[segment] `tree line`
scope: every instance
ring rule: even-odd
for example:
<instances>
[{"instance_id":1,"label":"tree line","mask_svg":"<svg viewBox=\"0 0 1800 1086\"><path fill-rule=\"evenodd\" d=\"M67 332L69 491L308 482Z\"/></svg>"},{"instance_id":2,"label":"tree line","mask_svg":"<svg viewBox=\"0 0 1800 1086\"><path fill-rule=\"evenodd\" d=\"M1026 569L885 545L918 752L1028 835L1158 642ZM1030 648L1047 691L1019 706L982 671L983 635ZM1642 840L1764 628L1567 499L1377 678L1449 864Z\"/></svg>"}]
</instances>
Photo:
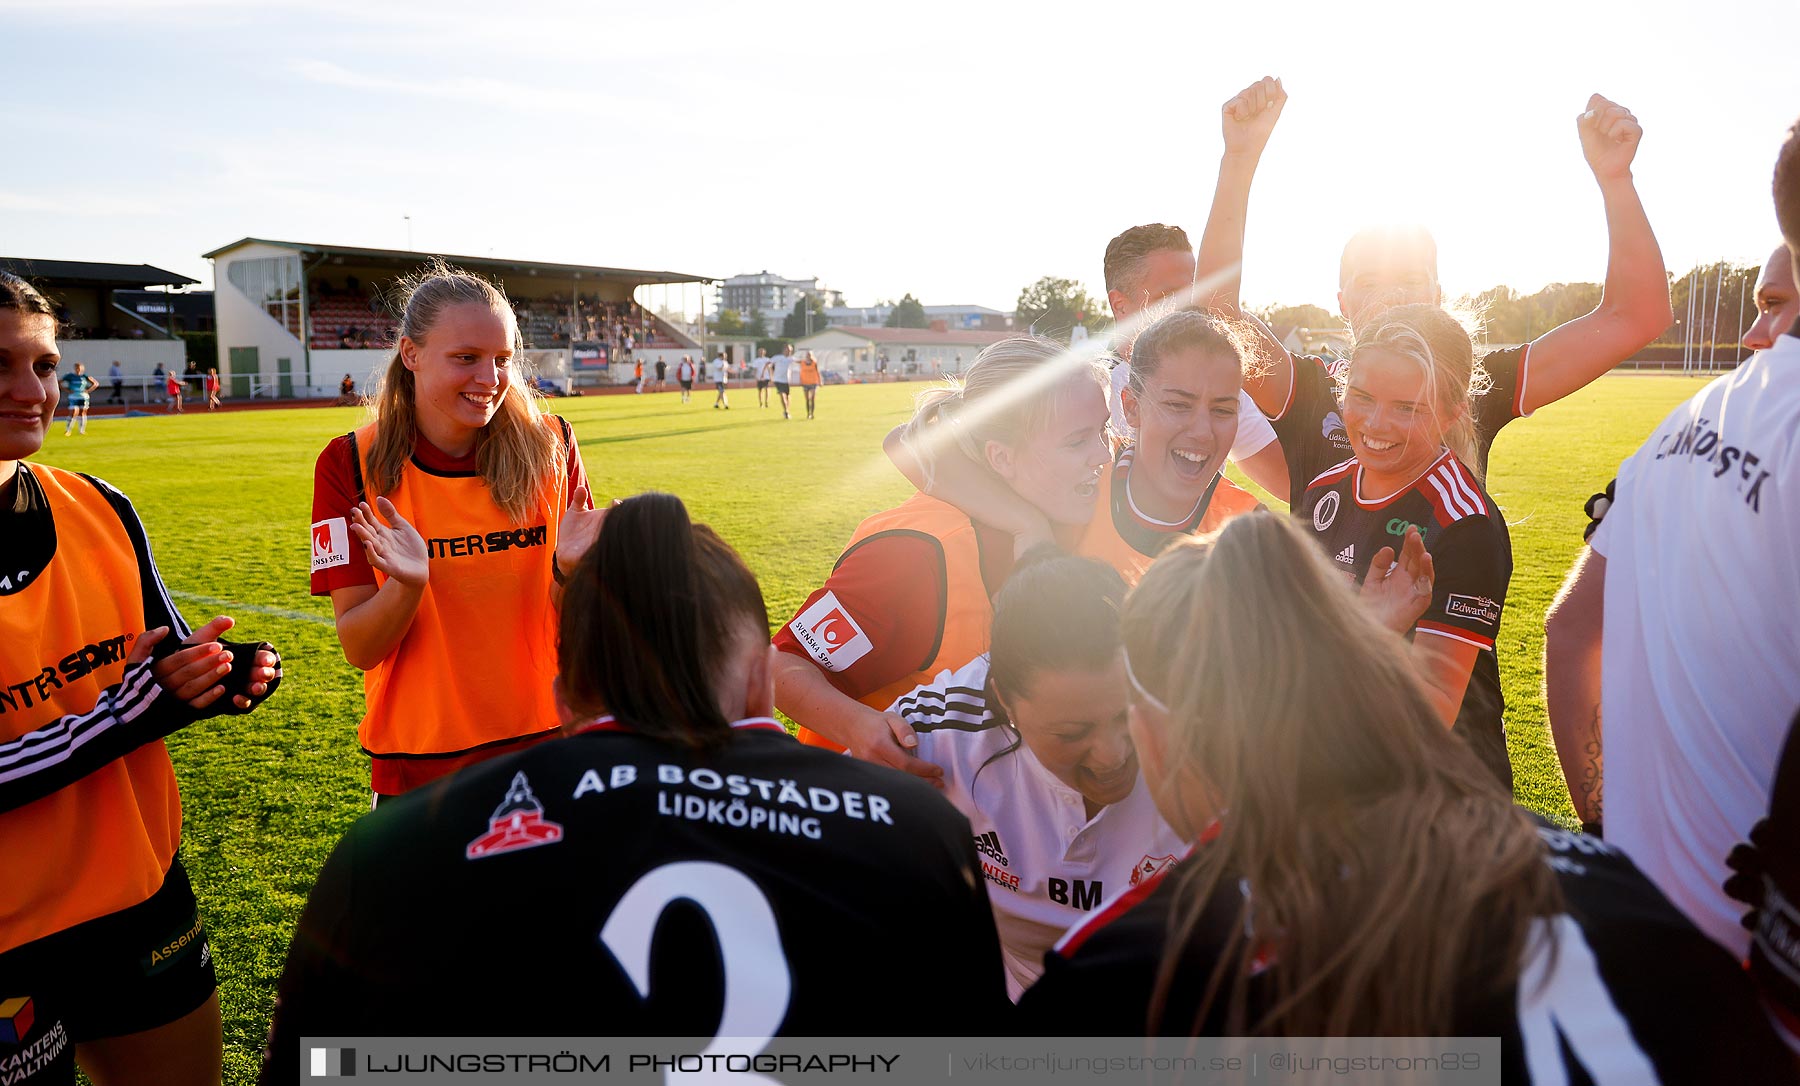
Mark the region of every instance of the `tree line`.
<instances>
[{"instance_id":1,"label":"tree line","mask_svg":"<svg viewBox=\"0 0 1800 1086\"><path fill-rule=\"evenodd\" d=\"M1720 262L1697 265L1681 275L1669 275L1675 321L1654 344L1712 343L1733 347L1755 317L1754 285L1762 266ZM1603 291L1601 283L1552 283L1529 295L1501 285L1455 299L1451 305L1476 317L1489 344L1523 343L1588 312L1600 303ZM1020 290L1015 306L1014 329L1067 341L1077 325L1096 333L1105 330L1113 320L1105 295L1093 296L1079 280L1046 275ZM1251 311L1279 335L1291 328L1342 329L1345 323L1336 313L1317 305L1275 303ZM772 344L760 313L748 319L727 309L708 324L709 331L722 335L747 335ZM812 332L826 328L821 302L802 298L784 321L782 336L790 341L808 334L806 320L809 300L813 310ZM893 308L886 322L887 327L928 328L922 304L908 292Z\"/></svg>"}]
</instances>

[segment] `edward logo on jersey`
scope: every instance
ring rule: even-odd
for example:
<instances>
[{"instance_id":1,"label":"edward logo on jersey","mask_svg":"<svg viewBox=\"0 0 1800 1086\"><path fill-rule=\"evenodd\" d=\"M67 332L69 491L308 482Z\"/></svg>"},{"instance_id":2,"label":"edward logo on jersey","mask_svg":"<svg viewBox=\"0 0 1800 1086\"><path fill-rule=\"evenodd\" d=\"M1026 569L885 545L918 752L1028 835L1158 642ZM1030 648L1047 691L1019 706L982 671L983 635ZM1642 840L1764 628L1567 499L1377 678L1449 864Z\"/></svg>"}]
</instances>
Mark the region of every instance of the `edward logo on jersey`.
<instances>
[{"instance_id":1,"label":"edward logo on jersey","mask_svg":"<svg viewBox=\"0 0 1800 1086\"><path fill-rule=\"evenodd\" d=\"M349 539L346 519L339 517L316 522L311 525L312 541L311 571L315 573L349 563Z\"/></svg>"},{"instance_id":2,"label":"edward logo on jersey","mask_svg":"<svg viewBox=\"0 0 1800 1086\"><path fill-rule=\"evenodd\" d=\"M1496 626L1501 616L1501 608L1498 603L1485 597L1457 594L1450 594L1447 599L1445 609L1448 615L1472 620L1491 626Z\"/></svg>"},{"instance_id":3,"label":"edward logo on jersey","mask_svg":"<svg viewBox=\"0 0 1800 1086\"><path fill-rule=\"evenodd\" d=\"M545 819L541 804L532 792L523 771L514 774L504 799L489 819L489 831L470 842L465 849L465 858L472 861L514 851L557 843L563 837L563 826Z\"/></svg>"},{"instance_id":4,"label":"edward logo on jersey","mask_svg":"<svg viewBox=\"0 0 1800 1086\"><path fill-rule=\"evenodd\" d=\"M828 591L793 619L788 628L818 664L830 671L842 671L854 664L874 648L871 641L838 600L834 592Z\"/></svg>"}]
</instances>

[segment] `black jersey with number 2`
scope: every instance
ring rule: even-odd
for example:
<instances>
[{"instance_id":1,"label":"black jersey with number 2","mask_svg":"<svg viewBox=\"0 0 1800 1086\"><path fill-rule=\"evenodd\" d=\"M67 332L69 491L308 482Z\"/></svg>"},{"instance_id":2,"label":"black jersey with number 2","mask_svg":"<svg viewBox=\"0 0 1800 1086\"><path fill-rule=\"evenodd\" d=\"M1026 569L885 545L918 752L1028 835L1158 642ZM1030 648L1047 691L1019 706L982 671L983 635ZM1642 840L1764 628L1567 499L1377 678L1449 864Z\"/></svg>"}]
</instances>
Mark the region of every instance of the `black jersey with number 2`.
<instances>
[{"instance_id":1,"label":"black jersey with number 2","mask_svg":"<svg viewBox=\"0 0 1800 1086\"><path fill-rule=\"evenodd\" d=\"M1574 834L1536 818L1545 853L1564 896L1564 913L1539 919L1525 949L1517 984L1494 997L1472 992L1454 1010L1453 1029L1458 1036L1499 1036L1502 1083L1796 1083L1796 1065L1773 1033L1742 968L1676 909L1623 854L1591 836ZM1234 879L1220 882L1231 889L1208 904L1181 954L1159 1022L1149 1022L1149 1004L1175 918L1188 910L1176 892L1182 867L1175 864L1118 897L1066 934L1046 959L1046 972L1020 1001L1021 1032L1037 1036L1184 1036L1190 1033L1219 955L1239 917L1243 889ZM1278 946L1260 951L1247 993L1253 1020L1269 994L1257 979L1282 968ZM1222 1032L1228 1019L1216 1001L1197 1031L1205 1036Z\"/></svg>"},{"instance_id":2,"label":"black jersey with number 2","mask_svg":"<svg viewBox=\"0 0 1800 1086\"><path fill-rule=\"evenodd\" d=\"M264 1081L296 1081L302 1036L410 1035L732 1037L958 1034L989 1029L1008 1011L998 939L967 820L926 784L906 774L803 746L769 720L740 721L726 747L697 753L606 725L488 762L388 803L355 824L327 861L299 923L280 988Z\"/></svg>"},{"instance_id":3,"label":"black jersey with number 2","mask_svg":"<svg viewBox=\"0 0 1800 1086\"><path fill-rule=\"evenodd\" d=\"M1359 463L1354 457L1337 464L1308 482L1291 506L1303 529L1314 535L1336 565L1360 584L1376 552L1385 547L1401 548L1408 527L1417 527L1434 564L1435 579L1432 602L1417 624L1413 635L1442 637L1474 646L1478 651L1454 728L1510 791L1512 780L1503 724L1504 704L1494 647L1512 569L1510 538L1499 510L1468 469L1446 449L1412 484L1391 495L1366 495ZM1305 367L1300 359L1296 365L1296 406L1310 410L1334 394L1335 383L1321 366Z\"/></svg>"}]
</instances>

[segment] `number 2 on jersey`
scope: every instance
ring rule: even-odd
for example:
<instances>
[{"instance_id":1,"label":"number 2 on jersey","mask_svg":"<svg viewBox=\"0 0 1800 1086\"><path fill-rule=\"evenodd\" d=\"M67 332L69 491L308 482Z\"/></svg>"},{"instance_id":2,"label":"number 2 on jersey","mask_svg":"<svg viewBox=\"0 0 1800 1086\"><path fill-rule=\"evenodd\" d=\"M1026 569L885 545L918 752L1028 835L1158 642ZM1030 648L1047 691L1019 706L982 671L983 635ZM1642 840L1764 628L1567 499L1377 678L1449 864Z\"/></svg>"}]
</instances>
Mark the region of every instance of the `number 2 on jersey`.
<instances>
[{"instance_id":1,"label":"number 2 on jersey","mask_svg":"<svg viewBox=\"0 0 1800 1086\"><path fill-rule=\"evenodd\" d=\"M772 908L756 884L736 869L712 862L690 861L664 865L645 874L622 896L600 932L601 941L620 964L643 999L649 997L651 985L649 970L652 937L663 912L676 901L690 901L704 912L715 933L720 952L724 986L723 1007L715 1035L702 1055L759 1055L784 1020L792 993L791 978ZM718 1076L707 1072L687 1073L671 1070L664 1079L669 1084ZM774 1080L748 1073L737 1076L741 1082L774 1084Z\"/></svg>"}]
</instances>

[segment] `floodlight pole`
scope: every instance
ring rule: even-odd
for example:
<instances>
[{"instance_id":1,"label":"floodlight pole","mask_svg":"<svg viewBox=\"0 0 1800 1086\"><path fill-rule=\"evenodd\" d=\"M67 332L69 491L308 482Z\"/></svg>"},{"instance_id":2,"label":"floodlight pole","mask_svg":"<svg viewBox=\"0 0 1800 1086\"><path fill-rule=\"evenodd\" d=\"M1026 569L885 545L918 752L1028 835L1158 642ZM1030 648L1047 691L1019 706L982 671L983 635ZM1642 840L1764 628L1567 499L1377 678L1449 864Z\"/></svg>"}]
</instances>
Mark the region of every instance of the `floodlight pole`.
<instances>
[{"instance_id":1,"label":"floodlight pole","mask_svg":"<svg viewBox=\"0 0 1800 1086\"><path fill-rule=\"evenodd\" d=\"M1716 356L1718 325L1718 314L1722 285L1724 262L1721 261L1717 275L1714 293L1713 331L1712 340L1708 356L1707 368L1709 373L1714 372L1716 368Z\"/></svg>"}]
</instances>

